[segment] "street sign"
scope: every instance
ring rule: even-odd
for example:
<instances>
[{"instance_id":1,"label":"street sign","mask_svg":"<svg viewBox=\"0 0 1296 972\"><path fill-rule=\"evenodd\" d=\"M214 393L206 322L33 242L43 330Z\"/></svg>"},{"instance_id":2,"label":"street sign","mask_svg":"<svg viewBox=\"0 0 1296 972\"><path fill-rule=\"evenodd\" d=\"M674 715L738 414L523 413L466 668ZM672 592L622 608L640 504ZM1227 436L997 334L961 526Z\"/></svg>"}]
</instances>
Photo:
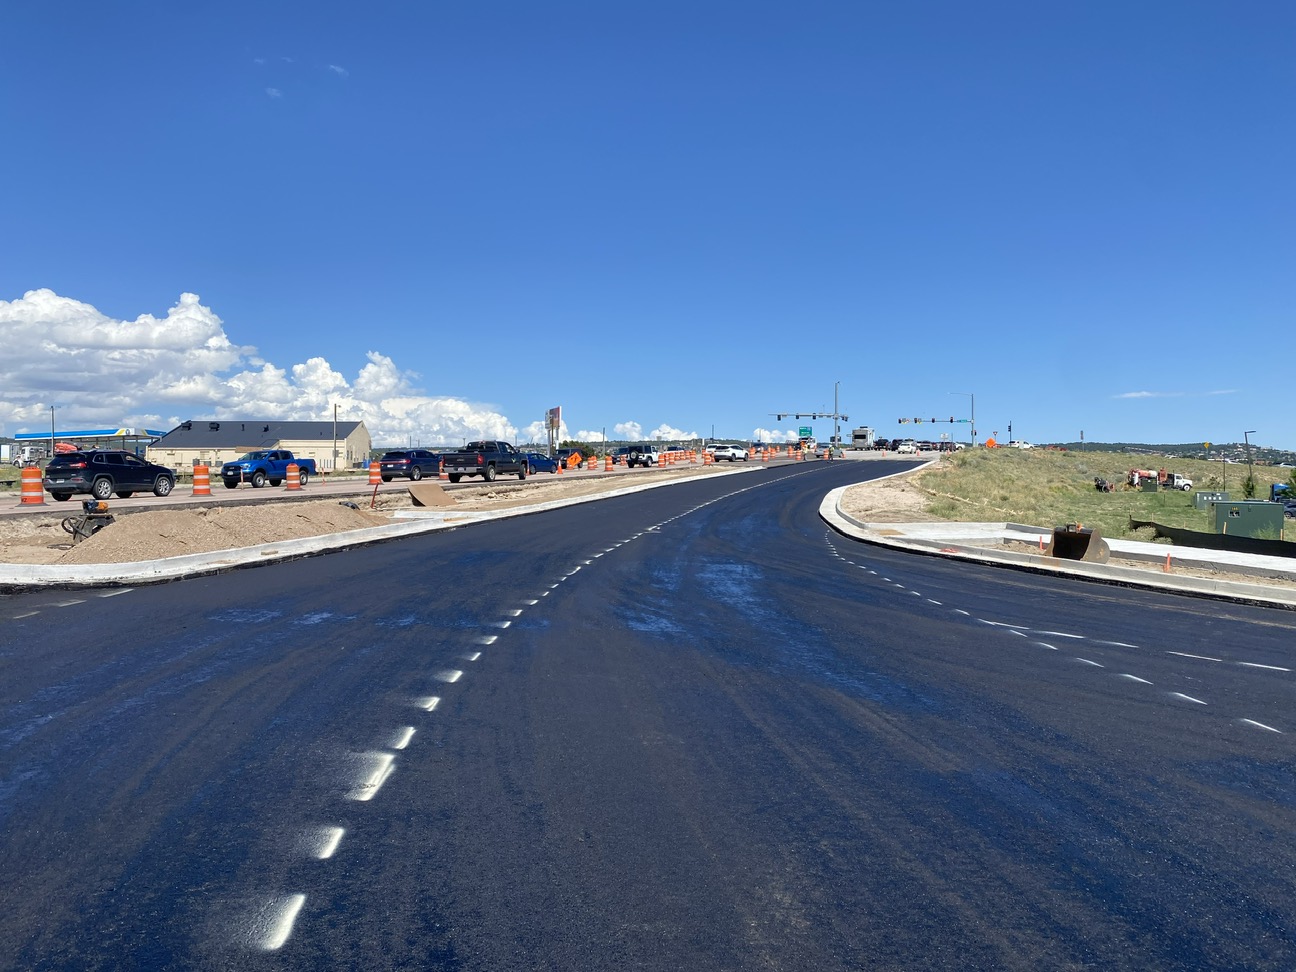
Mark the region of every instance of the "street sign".
<instances>
[{"instance_id":1,"label":"street sign","mask_svg":"<svg viewBox=\"0 0 1296 972\"><path fill-rule=\"evenodd\" d=\"M809 438L813 436L813 431L811 427L801 426L799 429L799 436L803 439Z\"/></svg>"}]
</instances>

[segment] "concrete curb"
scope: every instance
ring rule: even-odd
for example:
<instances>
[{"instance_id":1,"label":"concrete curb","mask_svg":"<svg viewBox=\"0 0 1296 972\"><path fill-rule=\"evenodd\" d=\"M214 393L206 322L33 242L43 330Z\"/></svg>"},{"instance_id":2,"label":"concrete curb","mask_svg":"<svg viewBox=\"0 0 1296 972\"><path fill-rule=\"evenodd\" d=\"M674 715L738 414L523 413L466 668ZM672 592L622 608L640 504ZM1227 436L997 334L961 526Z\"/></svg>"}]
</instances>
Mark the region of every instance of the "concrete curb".
<instances>
[{"instance_id":1,"label":"concrete curb","mask_svg":"<svg viewBox=\"0 0 1296 972\"><path fill-rule=\"evenodd\" d=\"M274 563L278 563L490 521L518 517L712 477L744 474L772 468L762 463L754 466L705 472L695 476L629 485L608 491L496 511L456 511L452 509L402 510L395 517L403 522L339 533L234 549L176 556L157 560L116 564L74 565L28 565L0 564L0 593L9 594L42 588L74 589L88 587L115 587L162 583Z\"/></svg>"},{"instance_id":2,"label":"concrete curb","mask_svg":"<svg viewBox=\"0 0 1296 972\"><path fill-rule=\"evenodd\" d=\"M1051 529L1008 523L967 524L958 522L919 524L862 522L842 512L839 504L848 486L830 490L820 505L820 516L838 532L867 543L907 552L1040 574L1071 577L1099 583L1296 610L1296 592L1262 585L1169 574L1160 577L1138 568L1070 561L1061 562L1035 554L996 550L959 543L972 537L1008 536L1033 542L1038 536L1051 536ZM1208 558L1212 552L1176 547L1174 555L1182 564L1218 564ZM905 536L905 527L919 527L928 536ZM1133 556L1138 552L1122 549L1119 556ZM1132 541L1112 541L1126 548ZM1165 558L1165 549L1153 559ZM1230 563L1228 570L1239 569Z\"/></svg>"}]
</instances>

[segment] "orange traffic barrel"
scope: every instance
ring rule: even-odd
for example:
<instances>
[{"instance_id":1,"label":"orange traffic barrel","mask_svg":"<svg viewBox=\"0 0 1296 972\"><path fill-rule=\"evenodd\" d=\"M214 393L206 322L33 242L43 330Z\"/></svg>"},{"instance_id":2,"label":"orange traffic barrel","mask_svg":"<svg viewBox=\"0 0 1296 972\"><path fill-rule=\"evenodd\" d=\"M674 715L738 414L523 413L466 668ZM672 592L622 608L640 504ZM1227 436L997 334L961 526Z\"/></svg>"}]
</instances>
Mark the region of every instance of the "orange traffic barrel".
<instances>
[{"instance_id":1,"label":"orange traffic barrel","mask_svg":"<svg viewBox=\"0 0 1296 972\"><path fill-rule=\"evenodd\" d=\"M290 491L302 489L300 473L300 468L295 462L289 464L286 469L285 477L285 488Z\"/></svg>"},{"instance_id":2,"label":"orange traffic barrel","mask_svg":"<svg viewBox=\"0 0 1296 972\"><path fill-rule=\"evenodd\" d=\"M381 482L380 467L379 463L375 461L371 461L369 468L369 485L379 485Z\"/></svg>"},{"instance_id":3,"label":"orange traffic barrel","mask_svg":"<svg viewBox=\"0 0 1296 972\"><path fill-rule=\"evenodd\" d=\"M211 495L210 481L210 471L208 466L204 465L195 465L193 468L193 475L192 496L207 496Z\"/></svg>"},{"instance_id":4,"label":"orange traffic barrel","mask_svg":"<svg viewBox=\"0 0 1296 972\"><path fill-rule=\"evenodd\" d=\"M42 484L42 472L38 466L31 465L23 467L21 477L21 494L20 505L45 505L44 492Z\"/></svg>"},{"instance_id":5,"label":"orange traffic barrel","mask_svg":"<svg viewBox=\"0 0 1296 972\"><path fill-rule=\"evenodd\" d=\"M605 458L604 471L609 473L614 471L614 463L612 455L609 453Z\"/></svg>"}]
</instances>

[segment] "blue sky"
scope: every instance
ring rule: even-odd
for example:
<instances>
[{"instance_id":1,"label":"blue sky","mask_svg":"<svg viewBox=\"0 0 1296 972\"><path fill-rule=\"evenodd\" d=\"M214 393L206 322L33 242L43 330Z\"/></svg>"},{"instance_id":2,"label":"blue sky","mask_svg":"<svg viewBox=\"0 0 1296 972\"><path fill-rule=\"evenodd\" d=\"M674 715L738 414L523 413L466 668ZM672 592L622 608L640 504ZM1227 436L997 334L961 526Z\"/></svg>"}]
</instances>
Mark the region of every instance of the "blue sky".
<instances>
[{"instance_id":1,"label":"blue sky","mask_svg":"<svg viewBox=\"0 0 1296 972\"><path fill-rule=\"evenodd\" d=\"M379 444L496 435L527 439L546 408L561 404L568 433L784 437L798 425L770 413L832 409L836 383L848 421L895 435L898 416L966 416L974 392L979 433L1048 441L1241 441L1296 448L1290 408L1296 273L1296 4L1196 2L761 2L89 3L0 5L0 123L5 200L0 238L0 434L46 428L52 403L69 428L218 417L363 417Z\"/></svg>"}]
</instances>

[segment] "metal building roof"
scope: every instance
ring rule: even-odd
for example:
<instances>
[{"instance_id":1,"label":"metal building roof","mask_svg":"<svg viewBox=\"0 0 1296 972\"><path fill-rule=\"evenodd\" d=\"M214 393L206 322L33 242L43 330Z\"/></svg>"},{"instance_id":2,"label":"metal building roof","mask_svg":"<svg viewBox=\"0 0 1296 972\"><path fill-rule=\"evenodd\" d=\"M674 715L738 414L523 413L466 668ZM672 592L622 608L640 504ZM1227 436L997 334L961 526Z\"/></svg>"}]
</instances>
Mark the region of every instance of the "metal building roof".
<instances>
[{"instance_id":1,"label":"metal building roof","mask_svg":"<svg viewBox=\"0 0 1296 972\"><path fill-rule=\"evenodd\" d=\"M356 421L338 421L336 427L332 421L192 420L183 423L165 434L153 444L153 448L191 449L196 448L246 448L271 447L284 440L298 441L311 440L332 442L335 427L338 440L344 439L364 423Z\"/></svg>"}]
</instances>

